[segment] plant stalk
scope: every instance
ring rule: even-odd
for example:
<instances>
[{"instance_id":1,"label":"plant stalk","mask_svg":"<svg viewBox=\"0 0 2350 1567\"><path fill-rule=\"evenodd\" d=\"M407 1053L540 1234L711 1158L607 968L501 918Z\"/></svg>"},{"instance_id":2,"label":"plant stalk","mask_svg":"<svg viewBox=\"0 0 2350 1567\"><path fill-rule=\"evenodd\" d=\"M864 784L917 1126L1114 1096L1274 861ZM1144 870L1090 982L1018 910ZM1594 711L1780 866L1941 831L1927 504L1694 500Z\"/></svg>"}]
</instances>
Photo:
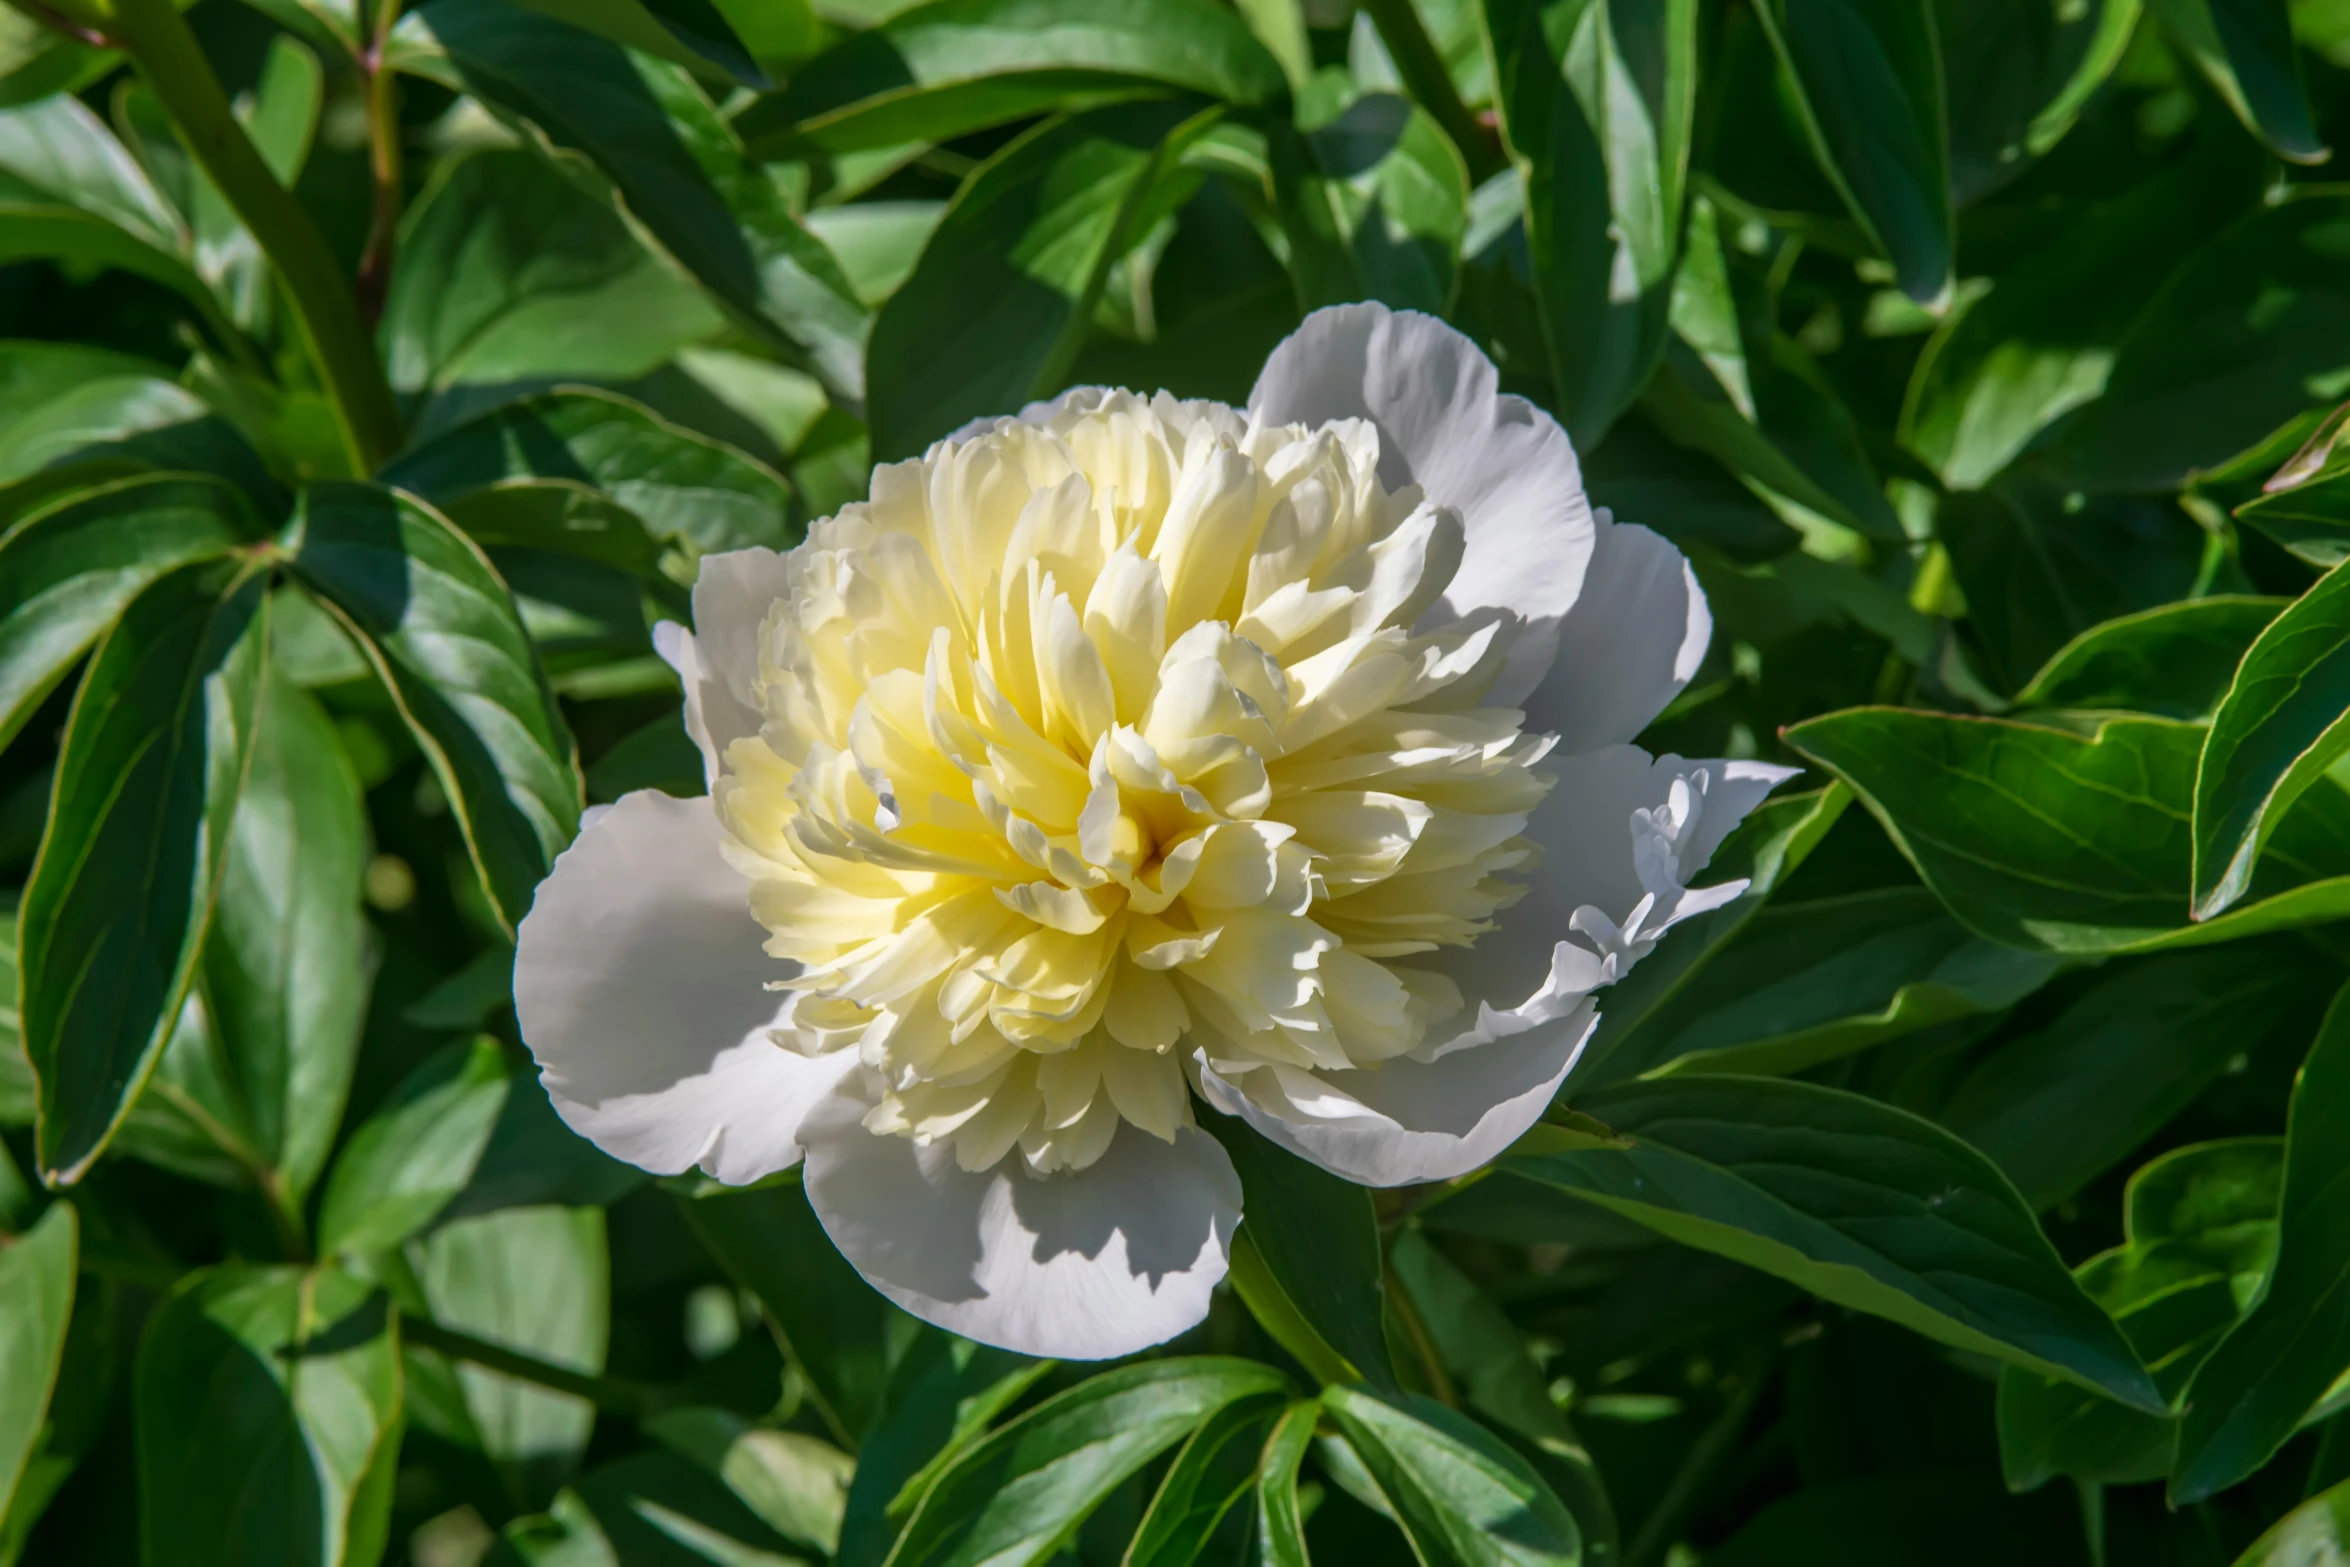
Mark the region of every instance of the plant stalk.
<instances>
[{"instance_id":1,"label":"plant stalk","mask_svg":"<svg viewBox=\"0 0 2350 1567\"><path fill-rule=\"evenodd\" d=\"M115 0L115 16L131 54L201 165L268 257L286 289L301 335L325 383L345 444L359 473L375 472L402 445L401 419L352 292L320 231L290 191L277 180L247 137L214 73L172 0Z\"/></svg>"},{"instance_id":2,"label":"plant stalk","mask_svg":"<svg viewBox=\"0 0 2350 1567\"><path fill-rule=\"evenodd\" d=\"M658 1409L661 1400L653 1390L623 1379L580 1372L496 1344L405 1311L400 1316L400 1332L406 1345L425 1349L555 1391L586 1399L605 1411L638 1420Z\"/></svg>"},{"instance_id":3,"label":"plant stalk","mask_svg":"<svg viewBox=\"0 0 2350 1567\"><path fill-rule=\"evenodd\" d=\"M1447 66L1410 0L1366 0L1365 4L1409 95L1435 119L1468 164L1471 180L1477 183L1499 171L1503 162L1496 132L1478 119L1461 98Z\"/></svg>"},{"instance_id":4,"label":"plant stalk","mask_svg":"<svg viewBox=\"0 0 2350 1567\"><path fill-rule=\"evenodd\" d=\"M358 61L365 79L370 172L374 189L370 228L356 279L356 297L361 315L371 330L380 320L390 286L402 206L403 176L396 72L385 65L390 33L400 14L400 0L380 0L370 43Z\"/></svg>"}]
</instances>

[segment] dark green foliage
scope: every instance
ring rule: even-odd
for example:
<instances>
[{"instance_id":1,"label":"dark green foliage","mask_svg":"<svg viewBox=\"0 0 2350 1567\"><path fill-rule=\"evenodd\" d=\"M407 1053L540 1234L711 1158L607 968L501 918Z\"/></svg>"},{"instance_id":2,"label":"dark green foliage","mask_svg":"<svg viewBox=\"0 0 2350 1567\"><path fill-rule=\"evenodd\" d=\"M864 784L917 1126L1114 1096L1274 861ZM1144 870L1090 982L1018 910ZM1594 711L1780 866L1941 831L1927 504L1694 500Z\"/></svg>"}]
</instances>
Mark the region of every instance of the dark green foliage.
<instances>
[{"instance_id":1,"label":"dark green foliage","mask_svg":"<svg viewBox=\"0 0 2350 1567\"><path fill-rule=\"evenodd\" d=\"M2325 162L2350 123L2350 22L2341 5L2263 0L728 0L8 0L0 13L0 1362L0 1563L682 1567L710 1563L1628 1567L2289 1567L2350 1555L2350 1013L2350 578L2350 205ZM1447 318L1573 436L1592 499L1685 551L1712 607L1711 649L1644 746L1805 767L1712 855L1747 895L1682 925L1614 987L1557 1106L1489 1170L1436 1187L1365 1191L1202 1109L1245 1188L1228 1284L1197 1331L1117 1365L1062 1365L956 1339L888 1305L835 1250L793 1171L741 1190L622 1166L573 1133L528 1064L511 1009L515 927L591 801L706 787L653 624L687 620L702 555L795 545L890 460L1080 383L1243 402L1265 354L1313 308L1363 298Z\"/></svg>"}]
</instances>

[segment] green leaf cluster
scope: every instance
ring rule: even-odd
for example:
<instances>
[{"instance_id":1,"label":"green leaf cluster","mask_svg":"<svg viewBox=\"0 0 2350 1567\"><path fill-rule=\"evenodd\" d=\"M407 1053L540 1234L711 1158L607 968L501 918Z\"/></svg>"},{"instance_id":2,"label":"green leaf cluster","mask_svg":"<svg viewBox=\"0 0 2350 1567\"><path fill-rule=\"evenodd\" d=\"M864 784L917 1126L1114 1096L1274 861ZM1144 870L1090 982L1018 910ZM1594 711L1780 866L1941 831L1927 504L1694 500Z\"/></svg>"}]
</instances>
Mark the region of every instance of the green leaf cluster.
<instances>
[{"instance_id":1,"label":"green leaf cluster","mask_svg":"<svg viewBox=\"0 0 2350 1567\"><path fill-rule=\"evenodd\" d=\"M0 21L0 985L0 1562L462 1567L1217 1563L1739 1567L1903 1563L2267 1567L2350 1558L2350 425L2350 203L2327 161L2350 121L2350 9L2310 0L9 0ZM791 1175L743 1190L643 1177L571 1134L530 1072L510 1011L514 926L591 805L704 784L652 626L685 618L702 555L795 543L892 459L1077 384L1243 402L1263 356L1313 308L1363 298L1445 317L1574 437L1592 500L1673 540L1707 591L1712 647L1644 745L1805 768L1718 850L1707 879L1748 881L1603 994L1600 1024L1548 1118L1487 1170L1434 1188L1365 1192L1212 1115L1247 1193L1227 1287L1194 1334L1111 1367L1036 1362L915 1324L840 1260Z\"/></svg>"}]
</instances>

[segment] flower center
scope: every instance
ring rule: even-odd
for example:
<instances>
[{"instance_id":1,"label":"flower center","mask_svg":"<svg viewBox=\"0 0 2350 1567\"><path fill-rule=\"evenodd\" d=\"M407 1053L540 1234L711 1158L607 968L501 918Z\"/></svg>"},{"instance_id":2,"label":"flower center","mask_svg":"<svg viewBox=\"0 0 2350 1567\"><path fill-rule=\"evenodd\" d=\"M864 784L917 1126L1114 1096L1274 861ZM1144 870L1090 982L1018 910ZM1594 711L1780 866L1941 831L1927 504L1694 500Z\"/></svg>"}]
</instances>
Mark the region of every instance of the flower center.
<instances>
[{"instance_id":1,"label":"flower center","mask_svg":"<svg viewBox=\"0 0 2350 1567\"><path fill-rule=\"evenodd\" d=\"M1518 627L1504 611L1486 611L1415 634L1462 558L1458 517L1378 478L1378 432L1363 422L1268 428L1222 406L1112 393L1073 399L1044 424L1009 423L875 472L871 499L814 526L761 630L761 733L730 746L714 796L772 955L798 964L795 1049L857 1048L884 1085L872 1129L952 1144L964 1168L989 1169L1016 1146L1036 1172L1083 1167L1101 1155L1121 1119L1166 1139L1190 1118L1185 1062L1196 1049L1225 1077L1268 1066L1362 1068L1416 1049L1463 1001L1444 974L1411 958L1475 942L1535 852L1520 833L1549 782L1535 767L1551 746L1514 711L1479 706Z\"/></svg>"}]
</instances>

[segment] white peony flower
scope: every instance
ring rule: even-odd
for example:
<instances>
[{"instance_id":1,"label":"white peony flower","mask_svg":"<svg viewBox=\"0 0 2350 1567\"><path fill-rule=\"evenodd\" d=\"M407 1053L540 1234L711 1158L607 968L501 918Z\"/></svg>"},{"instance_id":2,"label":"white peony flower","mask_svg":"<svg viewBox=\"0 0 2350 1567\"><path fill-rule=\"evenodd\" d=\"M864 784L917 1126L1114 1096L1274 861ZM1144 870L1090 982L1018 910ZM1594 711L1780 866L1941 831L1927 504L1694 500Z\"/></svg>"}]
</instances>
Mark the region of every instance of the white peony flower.
<instances>
[{"instance_id":1,"label":"white peony flower","mask_svg":"<svg viewBox=\"0 0 2350 1567\"><path fill-rule=\"evenodd\" d=\"M1754 763L1654 758L1628 743L1690 679L1712 629L1695 577L1669 542L1590 510L1565 432L1497 382L1476 346L1435 319L1362 304L1318 312L1272 354L1245 410L1088 388L959 434L873 476L872 491L786 554L749 550L703 561L690 632L661 628L710 781L707 799L636 793L594 817L556 864L520 931L515 990L521 1028L565 1121L609 1152L651 1170L748 1183L804 1161L808 1199L843 1255L899 1306L964 1336L1034 1354L1097 1359L1139 1351L1201 1320L1242 1214L1238 1178L1199 1114L1230 1114L1328 1170L1372 1186L1449 1179L1490 1160L1541 1116L1595 1025L1595 997L1677 921L1735 898L1744 883L1689 889L1721 839L1789 770Z\"/></svg>"}]
</instances>

